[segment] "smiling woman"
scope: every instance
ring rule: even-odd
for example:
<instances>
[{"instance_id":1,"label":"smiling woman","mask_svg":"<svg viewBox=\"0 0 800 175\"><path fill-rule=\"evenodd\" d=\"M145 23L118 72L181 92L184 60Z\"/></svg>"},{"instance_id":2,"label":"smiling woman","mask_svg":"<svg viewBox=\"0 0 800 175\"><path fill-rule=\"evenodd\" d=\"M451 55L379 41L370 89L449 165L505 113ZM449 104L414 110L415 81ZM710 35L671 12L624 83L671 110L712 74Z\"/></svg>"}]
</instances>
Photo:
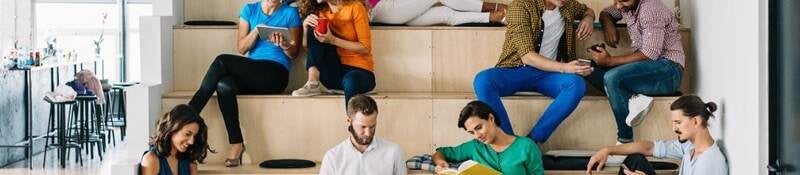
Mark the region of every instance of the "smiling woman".
<instances>
[{"instance_id":1,"label":"smiling woman","mask_svg":"<svg viewBox=\"0 0 800 175\"><path fill-rule=\"evenodd\" d=\"M150 141L150 149L146 151L142 159L140 171L142 175L182 175L197 174L197 163L203 163L209 149L207 141L207 127L203 119L197 114L193 108L184 104L176 106L159 120L156 130Z\"/></svg>"},{"instance_id":2,"label":"smiling woman","mask_svg":"<svg viewBox=\"0 0 800 175\"><path fill-rule=\"evenodd\" d=\"M537 175L544 174L544 170L540 151L534 141L527 137L515 136L507 134L500 128L500 124L495 117L495 113L486 103L479 101L472 101L463 108L459 116L458 127L462 128L468 133L473 136L474 139L455 147L441 147L436 149L436 153L433 157L433 162L437 165L436 172L441 173L450 167L448 163L462 162L470 160L500 171L504 174Z\"/></svg>"}]
</instances>

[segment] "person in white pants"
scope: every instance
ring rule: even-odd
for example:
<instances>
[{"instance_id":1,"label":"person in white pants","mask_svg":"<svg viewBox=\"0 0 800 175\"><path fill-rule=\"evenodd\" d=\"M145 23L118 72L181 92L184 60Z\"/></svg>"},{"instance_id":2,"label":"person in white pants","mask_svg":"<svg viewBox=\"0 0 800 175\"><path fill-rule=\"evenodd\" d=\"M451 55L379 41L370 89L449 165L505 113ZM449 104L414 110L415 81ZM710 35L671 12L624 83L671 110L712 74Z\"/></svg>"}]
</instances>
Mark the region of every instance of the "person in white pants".
<instances>
[{"instance_id":1,"label":"person in white pants","mask_svg":"<svg viewBox=\"0 0 800 175\"><path fill-rule=\"evenodd\" d=\"M502 23L505 17L505 11L506 5L497 3L487 3L480 0L366 0L370 5L370 21L375 22L389 24L404 24L412 26L426 26L444 24L453 26L468 23L486 23L495 22ZM434 6L438 3L444 4L442 6Z\"/></svg>"}]
</instances>

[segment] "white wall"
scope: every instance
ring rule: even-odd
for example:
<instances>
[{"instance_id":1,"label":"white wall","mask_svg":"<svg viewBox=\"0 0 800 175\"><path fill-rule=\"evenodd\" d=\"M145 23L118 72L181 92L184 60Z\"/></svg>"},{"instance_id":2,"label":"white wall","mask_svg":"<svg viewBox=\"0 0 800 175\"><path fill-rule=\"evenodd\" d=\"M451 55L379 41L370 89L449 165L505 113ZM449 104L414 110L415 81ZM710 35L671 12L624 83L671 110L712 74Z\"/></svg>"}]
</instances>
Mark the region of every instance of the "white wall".
<instances>
[{"instance_id":1,"label":"white wall","mask_svg":"<svg viewBox=\"0 0 800 175\"><path fill-rule=\"evenodd\" d=\"M32 46L32 38L33 20L32 16L33 12L32 4L30 0L0 0L0 52L2 52L13 47L14 41L19 41L19 47L28 47Z\"/></svg>"},{"instance_id":2,"label":"white wall","mask_svg":"<svg viewBox=\"0 0 800 175\"><path fill-rule=\"evenodd\" d=\"M13 19L15 15L15 4L13 0L0 0L0 52L5 52L9 48L13 47L12 33L14 33L14 27L13 22L14 23ZM0 53L0 54L4 55L7 53Z\"/></svg>"},{"instance_id":3,"label":"white wall","mask_svg":"<svg viewBox=\"0 0 800 175\"><path fill-rule=\"evenodd\" d=\"M759 26L766 23L766 2L749 0L693 0L688 2L689 10L692 14L691 19L692 33L697 56L698 71L697 78L697 92L702 98L716 100L724 108L718 114L721 118L722 139L728 155L728 162L732 175L744 175L765 174L766 152L766 92L766 80L766 42L765 27Z\"/></svg>"}]
</instances>

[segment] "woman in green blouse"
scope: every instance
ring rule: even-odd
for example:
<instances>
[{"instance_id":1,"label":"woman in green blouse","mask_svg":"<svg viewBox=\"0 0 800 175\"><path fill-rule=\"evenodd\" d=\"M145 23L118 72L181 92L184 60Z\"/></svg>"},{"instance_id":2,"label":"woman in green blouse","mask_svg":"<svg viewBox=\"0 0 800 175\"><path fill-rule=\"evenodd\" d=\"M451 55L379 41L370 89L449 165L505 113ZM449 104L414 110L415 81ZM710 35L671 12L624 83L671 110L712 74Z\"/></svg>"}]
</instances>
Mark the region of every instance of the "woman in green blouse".
<instances>
[{"instance_id":1,"label":"woman in green blouse","mask_svg":"<svg viewBox=\"0 0 800 175\"><path fill-rule=\"evenodd\" d=\"M437 165L436 172L438 173L448 168L447 162L460 162L468 160L472 160L509 175L540 175L544 174L544 170L541 158L541 153L537 146L531 139L524 137L509 135L502 131L499 127L499 122L495 119L495 114L487 104L479 101L472 101L463 108L460 114L457 126L464 129L475 138L456 147L441 147L436 149L436 153L433 157L433 162Z\"/></svg>"}]
</instances>

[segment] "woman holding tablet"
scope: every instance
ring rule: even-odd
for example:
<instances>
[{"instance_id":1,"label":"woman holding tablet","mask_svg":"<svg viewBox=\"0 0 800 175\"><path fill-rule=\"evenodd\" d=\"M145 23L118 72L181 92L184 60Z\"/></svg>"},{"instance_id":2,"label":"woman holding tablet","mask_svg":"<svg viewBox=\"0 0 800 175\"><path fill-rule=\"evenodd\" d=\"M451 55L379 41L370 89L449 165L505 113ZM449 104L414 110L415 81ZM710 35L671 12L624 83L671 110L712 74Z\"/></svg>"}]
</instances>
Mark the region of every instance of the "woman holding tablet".
<instances>
[{"instance_id":1,"label":"woman holding tablet","mask_svg":"<svg viewBox=\"0 0 800 175\"><path fill-rule=\"evenodd\" d=\"M226 166L235 167L241 165L241 156L245 150L243 143L243 137L240 129L238 108L236 94L279 94L287 87L291 60L298 55L298 42L283 40L284 36L278 32L270 34L268 39L260 39L256 25L262 25L287 28L292 37L284 37L296 39L300 38L301 19L297 9L284 4L279 0L261 0L263 1L245 4L239 15L240 19L238 25L237 49L238 53L246 56L227 54L221 54L212 62L203 79L199 88L189 103L199 113L205 106L213 93L217 93L220 108L226 127L231 148L225 161Z\"/></svg>"}]
</instances>

